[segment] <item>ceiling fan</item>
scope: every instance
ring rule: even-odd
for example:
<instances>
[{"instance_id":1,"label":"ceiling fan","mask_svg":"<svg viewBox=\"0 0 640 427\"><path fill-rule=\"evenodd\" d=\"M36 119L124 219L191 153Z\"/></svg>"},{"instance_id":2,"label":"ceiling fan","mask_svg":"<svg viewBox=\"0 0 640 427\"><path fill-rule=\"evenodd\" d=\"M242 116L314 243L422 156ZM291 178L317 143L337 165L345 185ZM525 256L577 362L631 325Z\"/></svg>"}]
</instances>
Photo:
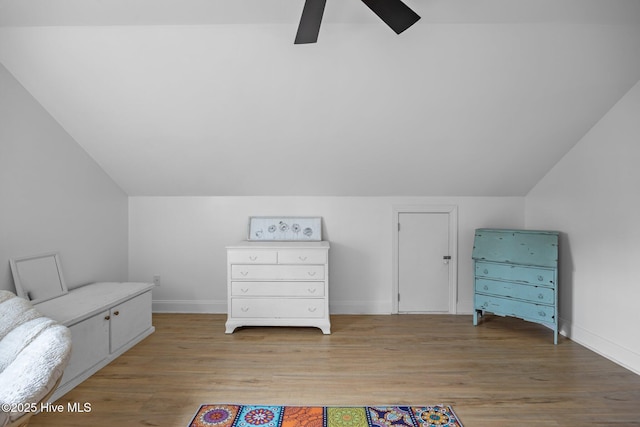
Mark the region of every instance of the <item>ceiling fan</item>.
<instances>
[{"instance_id":1,"label":"ceiling fan","mask_svg":"<svg viewBox=\"0 0 640 427\"><path fill-rule=\"evenodd\" d=\"M370 9L398 34L399 34L417 22L421 17L400 0L362 0ZM304 44L317 42L318 35L325 6L327 0L305 0L305 2L294 44Z\"/></svg>"}]
</instances>

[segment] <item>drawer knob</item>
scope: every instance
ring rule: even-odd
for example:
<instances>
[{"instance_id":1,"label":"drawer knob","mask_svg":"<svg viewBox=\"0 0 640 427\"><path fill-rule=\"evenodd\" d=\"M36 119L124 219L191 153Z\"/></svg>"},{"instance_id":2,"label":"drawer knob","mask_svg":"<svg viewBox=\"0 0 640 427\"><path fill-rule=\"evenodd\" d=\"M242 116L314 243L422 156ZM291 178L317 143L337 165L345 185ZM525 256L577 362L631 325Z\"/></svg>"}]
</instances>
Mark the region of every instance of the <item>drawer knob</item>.
<instances>
[{"instance_id":1,"label":"drawer knob","mask_svg":"<svg viewBox=\"0 0 640 427\"><path fill-rule=\"evenodd\" d=\"M307 260L307 256L299 256L298 258L300 259L298 260L305 261Z\"/></svg>"},{"instance_id":2,"label":"drawer knob","mask_svg":"<svg viewBox=\"0 0 640 427\"><path fill-rule=\"evenodd\" d=\"M119 311L115 311L114 314L116 316L118 316L120 314Z\"/></svg>"},{"instance_id":3,"label":"drawer knob","mask_svg":"<svg viewBox=\"0 0 640 427\"><path fill-rule=\"evenodd\" d=\"M537 279L539 280L537 281L543 281L544 279L545 278L541 275L538 275Z\"/></svg>"},{"instance_id":4,"label":"drawer knob","mask_svg":"<svg viewBox=\"0 0 640 427\"><path fill-rule=\"evenodd\" d=\"M489 288L488 285L484 285L483 289L486 290L490 289Z\"/></svg>"},{"instance_id":5,"label":"drawer knob","mask_svg":"<svg viewBox=\"0 0 640 427\"><path fill-rule=\"evenodd\" d=\"M544 298L544 296L542 293L538 295L538 298L541 300L545 299Z\"/></svg>"},{"instance_id":6,"label":"drawer knob","mask_svg":"<svg viewBox=\"0 0 640 427\"><path fill-rule=\"evenodd\" d=\"M256 261L258 257L256 256L249 256L250 261Z\"/></svg>"},{"instance_id":7,"label":"drawer knob","mask_svg":"<svg viewBox=\"0 0 640 427\"><path fill-rule=\"evenodd\" d=\"M315 288L310 288L309 287L308 292L312 294L316 292L318 290Z\"/></svg>"},{"instance_id":8,"label":"drawer knob","mask_svg":"<svg viewBox=\"0 0 640 427\"><path fill-rule=\"evenodd\" d=\"M310 271L309 270L308 275L313 277L314 275L315 277L316 273L315 271Z\"/></svg>"},{"instance_id":9,"label":"drawer knob","mask_svg":"<svg viewBox=\"0 0 640 427\"><path fill-rule=\"evenodd\" d=\"M309 306L308 311L313 313L314 312L318 309L315 307L310 307Z\"/></svg>"},{"instance_id":10,"label":"drawer knob","mask_svg":"<svg viewBox=\"0 0 640 427\"><path fill-rule=\"evenodd\" d=\"M242 276L246 276L248 275L248 271L242 271L240 272Z\"/></svg>"},{"instance_id":11,"label":"drawer knob","mask_svg":"<svg viewBox=\"0 0 640 427\"><path fill-rule=\"evenodd\" d=\"M246 293L247 293L249 289L247 288L241 288L241 292Z\"/></svg>"},{"instance_id":12,"label":"drawer knob","mask_svg":"<svg viewBox=\"0 0 640 427\"><path fill-rule=\"evenodd\" d=\"M249 311L249 307L243 306L242 308L241 306L241 311L246 313L247 312Z\"/></svg>"},{"instance_id":13,"label":"drawer knob","mask_svg":"<svg viewBox=\"0 0 640 427\"><path fill-rule=\"evenodd\" d=\"M539 313L538 313L540 317L545 317L546 315L547 314L543 311L539 311Z\"/></svg>"},{"instance_id":14,"label":"drawer knob","mask_svg":"<svg viewBox=\"0 0 640 427\"><path fill-rule=\"evenodd\" d=\"M483 272L485 275L489 273L488 269L484 269Z\"/></svg>"},{"instance_id":15,"label":"drawer knob","mask_svg":"<svg viewBox=\"0 0 640 427\"><path fill-rule=\"evenodd\" d=\"M105 319L106 320L110 320L110 316L109 315L105 316L104 320Z\"/></svg>"}]
</instances>

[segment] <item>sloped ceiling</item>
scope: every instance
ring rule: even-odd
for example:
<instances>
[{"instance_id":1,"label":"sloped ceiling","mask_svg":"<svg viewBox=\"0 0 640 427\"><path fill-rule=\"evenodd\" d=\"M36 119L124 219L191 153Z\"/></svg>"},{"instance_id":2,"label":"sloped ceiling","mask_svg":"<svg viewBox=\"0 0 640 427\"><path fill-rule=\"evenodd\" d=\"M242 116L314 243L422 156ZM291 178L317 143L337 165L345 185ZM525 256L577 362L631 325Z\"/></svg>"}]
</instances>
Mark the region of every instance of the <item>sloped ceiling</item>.
<instances>
[{"instance_id":1,"label":"sloped ceiling","mask_svg":"<svg viewBox=\"0 0 640 427\"><path fill-rule=\"evenodd\" d=\"M423 19L398 37L358 0L328 0L318 44L294 46L293 42L304 0L0 0L0 61L129 195L312 195L523 196L640 78L640 0L405 0Z\"/></svg>"}]
</instances>

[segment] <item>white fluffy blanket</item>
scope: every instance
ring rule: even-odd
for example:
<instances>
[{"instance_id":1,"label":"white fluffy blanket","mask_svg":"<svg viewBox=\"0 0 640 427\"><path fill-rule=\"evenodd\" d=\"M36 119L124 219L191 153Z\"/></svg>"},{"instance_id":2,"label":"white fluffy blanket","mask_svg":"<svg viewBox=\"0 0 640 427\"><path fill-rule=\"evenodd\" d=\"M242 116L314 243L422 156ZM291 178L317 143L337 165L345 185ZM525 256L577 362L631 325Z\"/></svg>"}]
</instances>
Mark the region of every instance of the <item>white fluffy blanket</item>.
<instances>
[{"instance_id":1,"label":"white fluffy blanket","mask_svg":"<svg viewBox=\"0 0 640 427\"><path fill-rule=\"evenodd\" d=\"M0 290L0 404L14 404L15 409L20 409L15 405L31 403L39 405L40 400L51 391L57 380L61 377L70 357L71 347L71 335L69 329L48 318L44 317L34 309L28 301L17 297L12 292ZM6 412L0 410L0 426L3 427L8 423L22 416L25 412L17 411Z\"/></svg>"}]
</instances>

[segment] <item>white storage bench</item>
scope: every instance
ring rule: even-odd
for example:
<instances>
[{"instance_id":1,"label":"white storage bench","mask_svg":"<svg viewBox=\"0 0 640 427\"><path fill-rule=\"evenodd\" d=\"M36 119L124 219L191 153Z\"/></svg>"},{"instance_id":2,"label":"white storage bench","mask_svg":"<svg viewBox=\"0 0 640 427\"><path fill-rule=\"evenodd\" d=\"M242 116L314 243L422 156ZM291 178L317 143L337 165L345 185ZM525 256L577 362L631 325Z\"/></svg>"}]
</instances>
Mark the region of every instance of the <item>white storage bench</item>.
<instances>
[{"instance_id":1,"label":"white storage bench","mask_svg":"<svg viewBox=\"0 0 640 427\"><path fill-rule=\"evenodd\" d=\"M67 290L63 279L57 254L51 253L37 256L10 260L17 292L21 296L30 300L36 310L68 327L72 334L72 352L70 361L65 371L59 387L52 396L52 401L62 396L156 330L152 325L152 290L155 284L134 282L98 282ZM57 293L52 291L52 287L56 288Z\"/></svg>"},{"instance_id":2,"label":"white storage bench","mask_svg":"<svg viewBox=\"0 0 640 427\"><path fill-rule=\"evenodd\" d=\"M69 328L72 334L72 352L70 361L65 371L60 385L53 396L53 401L69 391L153 332L151 308L152 304L151 288L155 285L147 283L134 283L100 282L83 286L70 291L65 295L34 305L37 310L44 315L58 321Z\"/></svg>"}]
</instances>

